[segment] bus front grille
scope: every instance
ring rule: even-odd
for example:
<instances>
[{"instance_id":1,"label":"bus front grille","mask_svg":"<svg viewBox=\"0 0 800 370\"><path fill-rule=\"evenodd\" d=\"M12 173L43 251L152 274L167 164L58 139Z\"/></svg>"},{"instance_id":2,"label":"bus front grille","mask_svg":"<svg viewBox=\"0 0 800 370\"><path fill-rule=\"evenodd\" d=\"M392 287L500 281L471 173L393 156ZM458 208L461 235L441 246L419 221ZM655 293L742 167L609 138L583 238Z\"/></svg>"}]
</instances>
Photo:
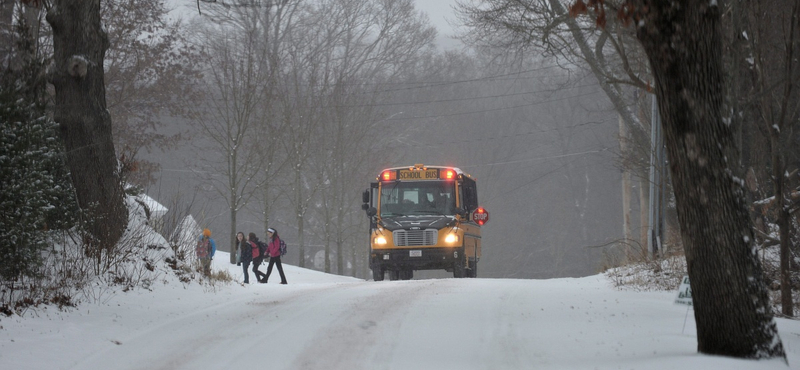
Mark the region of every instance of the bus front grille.
<instances>
[{"instance_id":1,"label":"bus front grille","mask_svg":"<svg viewBox=\"0 0 800 370\"><path fill-rule=\"evenodd\" d=\"M394 245L399 246L423 246L434 245L437 243L438 235L438 230L434 229L427 229L425 230L397 230L393 232Z\"/></svg>"}]
</instances>

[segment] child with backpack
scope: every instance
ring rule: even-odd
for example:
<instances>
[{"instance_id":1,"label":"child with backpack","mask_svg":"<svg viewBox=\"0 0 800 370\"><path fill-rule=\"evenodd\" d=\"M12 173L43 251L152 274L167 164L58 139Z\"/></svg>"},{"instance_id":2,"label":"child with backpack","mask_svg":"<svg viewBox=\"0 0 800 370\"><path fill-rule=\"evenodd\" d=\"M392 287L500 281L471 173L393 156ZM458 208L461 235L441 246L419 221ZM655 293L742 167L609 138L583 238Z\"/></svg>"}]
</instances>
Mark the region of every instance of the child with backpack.
<instances>
[{"instance_id":1,"label":"child with backpack","mask_svg":"<svg viewBox=\"0 0 800 370\"><path fill-rule=\"evenodd\" d=\"M248 236L249 241L252 249L253 265L252 269L255 275L256 280L260 283L266 283L266 274L258 270L258 266L262 263L266 253L266 244L260 241L253 232L250 232Z\"/></svg>"},{"instance_id":2,"label":"child with backpack","mask_svg":"<svg viewBox=\"0 0 800 370\"><path fill-rule=\"evenodd\" d=\"M249 266L253 259L252 254L252 249L251 245L245 237L243 232L238 232L236 238L236 248L239 252L239 260L243 270L244 280L244 284L249 284L249 275L248 270Z\"/></svg>"},{"instance_id":3,"label":"child with backpack","mask_svg":"<svg viewBox=\"0 0 800 370\"><path fill-rule=\"evenodd\" d=\"M270 258L266 276L263 282L266 283L272 271L273 265L276 265L281 278L281 284L288 284L282 267L280 256L284 254L286 249L285 244L280 238L276 229L268 227L267 232L269 243L267 250Z\"/></svg>"},{"instance_id":4,"label":"child with backpack","mask_svg":"<svg viewBox=\"0 0 800 370\"><path fill-rule=\"evenodd\" d=\"M211 237L211 231L207 228L203 230L202 235L198 241L195 250L196 255L201 267L203 274L207 276L210 275L211 262L214 256L216 249L215 241Z\"/></svg>"}]
</instances>

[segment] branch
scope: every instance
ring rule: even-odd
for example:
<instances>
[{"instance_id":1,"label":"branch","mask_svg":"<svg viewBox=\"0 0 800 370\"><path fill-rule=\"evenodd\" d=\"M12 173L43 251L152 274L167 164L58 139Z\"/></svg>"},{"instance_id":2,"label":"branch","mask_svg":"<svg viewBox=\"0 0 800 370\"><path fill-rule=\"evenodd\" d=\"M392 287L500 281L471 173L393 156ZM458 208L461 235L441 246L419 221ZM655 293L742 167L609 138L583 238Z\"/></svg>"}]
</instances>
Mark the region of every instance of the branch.
<instances>
[{"instance_id":1,"label":"branch","mask_svg":"<svg viewBox=\"0 0 800 370\"><path fill-rule=\"evenodd\" d=\"M780 240L772 237L769 235L756 228L752 229L763 238L764 238L765 242L769 242L769 244L765 244L764 247L767 247L776 245L780 244Z\"/></svg>"},{"instance_id":2,"label":"branch","mask_svg":"<svg viewBox=\"0 0 800 370\"><path fill-rule=\"evenodd\" d=\"M616 110L630 128L638 127L641 130L647 133L648 129L642 123L633 113L625 102L619 91L615 90L612 85L600 79L600 86L614 105ZM567 17L567 24L580 50L595 75L599 77L604 75L604 71L602 71L592 51L575 18ZM559 0L549 0L551 7L555 13L563 16L568 13Z\"/></svg>"}]
</instances>

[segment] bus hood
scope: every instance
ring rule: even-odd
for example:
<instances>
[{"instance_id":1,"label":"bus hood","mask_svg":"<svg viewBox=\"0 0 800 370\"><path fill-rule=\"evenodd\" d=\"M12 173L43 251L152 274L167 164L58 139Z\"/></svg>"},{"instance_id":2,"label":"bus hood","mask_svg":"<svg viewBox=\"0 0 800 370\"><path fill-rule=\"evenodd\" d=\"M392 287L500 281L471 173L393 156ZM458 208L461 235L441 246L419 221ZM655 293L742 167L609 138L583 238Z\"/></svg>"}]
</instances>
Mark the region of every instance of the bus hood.
<instances>
[{"instance_id":1,"label":"bus hood","mask_svg":"<svg viewBox=\"0 0 800 370\"><path fill-rule=\"evenodd\" d=\"M455 216L435 215L414 215L412 216L404 216L386 217L382 218L382 224L384 228L390 231L405 229L415 229L413 228L428 229L433 228L439 230L455 222Z\"/></svg>"}]
</instances>

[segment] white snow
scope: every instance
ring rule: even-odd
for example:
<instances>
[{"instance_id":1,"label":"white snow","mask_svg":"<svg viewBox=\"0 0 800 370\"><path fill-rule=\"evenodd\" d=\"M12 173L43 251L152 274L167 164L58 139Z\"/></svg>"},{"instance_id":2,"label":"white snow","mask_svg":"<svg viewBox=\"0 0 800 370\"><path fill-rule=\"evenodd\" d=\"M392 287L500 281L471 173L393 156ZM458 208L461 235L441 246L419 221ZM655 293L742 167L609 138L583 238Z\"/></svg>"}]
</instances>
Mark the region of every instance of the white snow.
<instances>
[{"instance_id":1,"label":"white snow","mask_svg":"<svg viewBox=\"0 0 800 370\"><path fill-rule=\"evenodd\" d=\"M289 285L279 285L275 275L271 284L183 284L168 276L147 290L117 292L105 302L84 304L65 313L52 307L41 307L23 317L0 317L0 369L292 369L732 369L793 369L800 364L800 321L776 319L783 344L789 353L789 367L780 360L751 361L698 354L693 313L687 306L674 304L677 292L637 292L616 290L604 275L570 279L532 280L496 279L447 279L371 282L284 265ZM218 252L213 269L226 269L241 282L241 268L230 264L226 252Z\"/></svg>"},{"instance_id":2,"label":"white snow","mask_svg":"<svg viewBox=\"0 0 800 370\"><path fill-rule=\"evenodd\" d=\"M193 216L187 214L181 221L174 231L169 240L173 241L177 245L181 248L190 249L194 245L201 234L203 229L197 223Z\"/></svg>"},{"instance_id":3,"label":"white snow","mask_svg":"<svg viewBox=\"0 0 800 370\"><path fill-rule=\"evenodd\" d=\"M161 218L167 213L168 209L160 203L155 200L146 194L143 193L136 196L136 198L145 204L148 208L150 212L150 218Z\"/></svg>"}]
</instances>

